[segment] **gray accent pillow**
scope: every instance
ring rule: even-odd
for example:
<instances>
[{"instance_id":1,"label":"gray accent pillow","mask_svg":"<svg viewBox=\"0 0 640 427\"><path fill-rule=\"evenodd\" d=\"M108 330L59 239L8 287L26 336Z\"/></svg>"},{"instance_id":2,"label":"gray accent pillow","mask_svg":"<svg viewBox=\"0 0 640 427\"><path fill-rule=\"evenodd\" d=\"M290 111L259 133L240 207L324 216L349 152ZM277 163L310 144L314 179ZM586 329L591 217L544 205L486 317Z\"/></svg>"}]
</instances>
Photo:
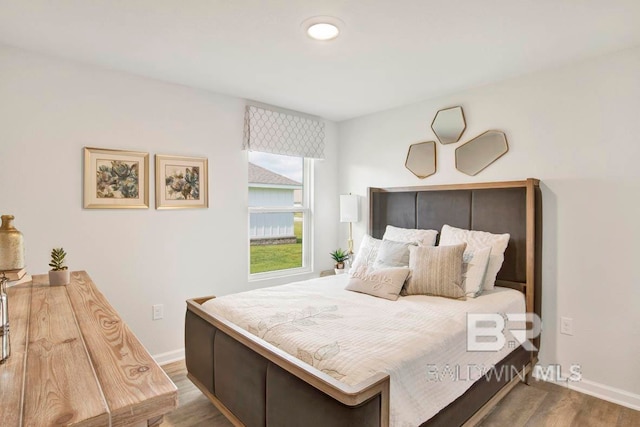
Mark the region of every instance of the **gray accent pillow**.
<instances>
[{"instance_id":1,"label":"gray accent pillow","mask_svg":"<svg viewBox=\"0 0 640 427\"><path fill-rule=\"evenodd\" d=\"M379 247L376 259L373 265L374 268L395 267L409 267L409 246L416 246L416 244L411 242L399 242L388 240L383 240Z\"/></svg>"},{"instance_id":2,"label":"gray accent pillow","mask_svg":"<svg viewBox=\"0 0 640 427\"><path fill-rule=\"evenodd\" d=\"M370 295L394 301L398 299L399 294L410 271L409 268L404 267L386 268L372 270L365 267L358 267L353 273L345 289Z\"/></svg>"},{"instance_id":3,"label":"gray accent pillow","mask_svg":"<svg viewBox=\"0 0 640 427\"><path fill-rule=\"evenodd\" d=\"M411 270L411 274L403 291L403 295L429 295L460 299L467 299L463 281L463 256L467 243L457 245L429 247L425 246L415 246L409 248L410 254L409 266Z\"/></svg>"}]
</instances>

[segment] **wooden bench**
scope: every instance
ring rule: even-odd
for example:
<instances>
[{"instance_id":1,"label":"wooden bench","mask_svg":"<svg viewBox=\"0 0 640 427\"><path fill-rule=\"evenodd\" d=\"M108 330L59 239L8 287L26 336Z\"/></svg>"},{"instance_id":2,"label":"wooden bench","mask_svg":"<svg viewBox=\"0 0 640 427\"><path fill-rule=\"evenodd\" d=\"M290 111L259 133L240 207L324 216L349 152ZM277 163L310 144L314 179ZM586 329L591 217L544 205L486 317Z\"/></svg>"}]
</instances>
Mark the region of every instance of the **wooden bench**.
<instances>
[{"instance_id":1,"label":"wooden bench","mask_svg":"<svg viewBox=\"0 0 640 427\"><path fill-rule=\"evenodd\" d=\"M158 426L162 421L164 415L177 407L177 389L96 287L87 272L72 272L69 286L48 286L48 275L35 275L32 282L9 288L8 293L12 353L6 363L0 366L0 410L2 427L67 425L86 426Z\"/></svg>"}]
</instances>

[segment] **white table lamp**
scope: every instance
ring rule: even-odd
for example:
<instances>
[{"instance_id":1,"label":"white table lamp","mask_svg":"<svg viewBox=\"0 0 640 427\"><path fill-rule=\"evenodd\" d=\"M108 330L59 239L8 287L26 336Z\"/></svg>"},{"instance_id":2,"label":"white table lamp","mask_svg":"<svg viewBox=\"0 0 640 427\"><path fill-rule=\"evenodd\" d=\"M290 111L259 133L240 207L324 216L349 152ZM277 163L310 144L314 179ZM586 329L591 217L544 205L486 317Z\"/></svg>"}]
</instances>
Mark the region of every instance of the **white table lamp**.
<instances>
[{"instance_id":1,"label":"white table lamp","mask_svg":"<svg viewBox=\"0 0 640 427\"><path fill-rule=\"evenodd\" d=\"M359 201L357 195L347 194L349 195L340 195L340 222L349 222L349 228L348 251L350 257L354 253L353 249L352 226L352 222L359 222Z\"/></svg>"}]
</instances>

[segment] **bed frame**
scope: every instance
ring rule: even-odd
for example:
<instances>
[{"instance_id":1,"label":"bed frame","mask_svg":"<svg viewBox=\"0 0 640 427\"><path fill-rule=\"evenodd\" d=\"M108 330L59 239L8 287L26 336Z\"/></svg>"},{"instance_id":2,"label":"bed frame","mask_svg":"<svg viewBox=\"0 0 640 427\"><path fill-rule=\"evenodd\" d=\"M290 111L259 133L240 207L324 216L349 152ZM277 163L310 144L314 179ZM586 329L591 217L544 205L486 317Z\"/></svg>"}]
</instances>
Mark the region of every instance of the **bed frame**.
<instances>
[{"instance_id":1,"label":"bed frame","mask_svg":"<svg viewBox=\"0 0 640 427\"><path fill-rule=\"evenodd\" d=\"M202 309L202 304L213 297L188 299L185 324L185 346L188 377L234 425L278 427L297 426L360 426L385 427L389 425L389 375L379 372L358 385L348 386L218 316L208 313ZM461 228L511 234L503 265L498 275L496 285L517 289L525 294L527 312L540 314L541 226L541 196L538 179L519 181L414 187L369 189L369 232L373 237L381 238L387 224L405 228L440 229L445 224ZM526 375L527 381L537 360L537 351L528 352L519 346L496 366L507 366L510 376L480 378L469 390L421 426L474 425ZM539 337L533 344L539 349Z\"/></svg>"}]
</instances>

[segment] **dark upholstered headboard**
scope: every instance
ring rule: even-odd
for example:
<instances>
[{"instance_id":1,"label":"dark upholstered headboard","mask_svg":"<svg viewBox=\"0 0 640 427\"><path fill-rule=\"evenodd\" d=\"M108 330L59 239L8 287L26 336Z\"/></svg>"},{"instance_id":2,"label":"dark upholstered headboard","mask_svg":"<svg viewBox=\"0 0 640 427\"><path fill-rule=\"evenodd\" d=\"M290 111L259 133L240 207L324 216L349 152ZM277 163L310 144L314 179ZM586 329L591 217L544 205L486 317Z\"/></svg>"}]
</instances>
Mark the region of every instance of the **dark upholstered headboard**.
<instances>
[{"instance_id":1,"label":"dark upholstered headboard","mask_svg":"<svg viewBox=\"0 0 640 427\"><path fill-rule=\"evenodd\" d=\"M509 233L511 237L506 251L503 265L497 277L497 285L519 289L526 294L528 311L534 311L534 303L539 308L539 291L534 300L534 289L539 288L541 259L541 196L538 179L530 179L523 181L517 181L420 187L386 188L369 188L370 215L369 222L370 234L376 238L382 238L387 225L405 228L432 229L440 231L444 224L460 228L498 233Z\"/></svg>"}]
</instances>

